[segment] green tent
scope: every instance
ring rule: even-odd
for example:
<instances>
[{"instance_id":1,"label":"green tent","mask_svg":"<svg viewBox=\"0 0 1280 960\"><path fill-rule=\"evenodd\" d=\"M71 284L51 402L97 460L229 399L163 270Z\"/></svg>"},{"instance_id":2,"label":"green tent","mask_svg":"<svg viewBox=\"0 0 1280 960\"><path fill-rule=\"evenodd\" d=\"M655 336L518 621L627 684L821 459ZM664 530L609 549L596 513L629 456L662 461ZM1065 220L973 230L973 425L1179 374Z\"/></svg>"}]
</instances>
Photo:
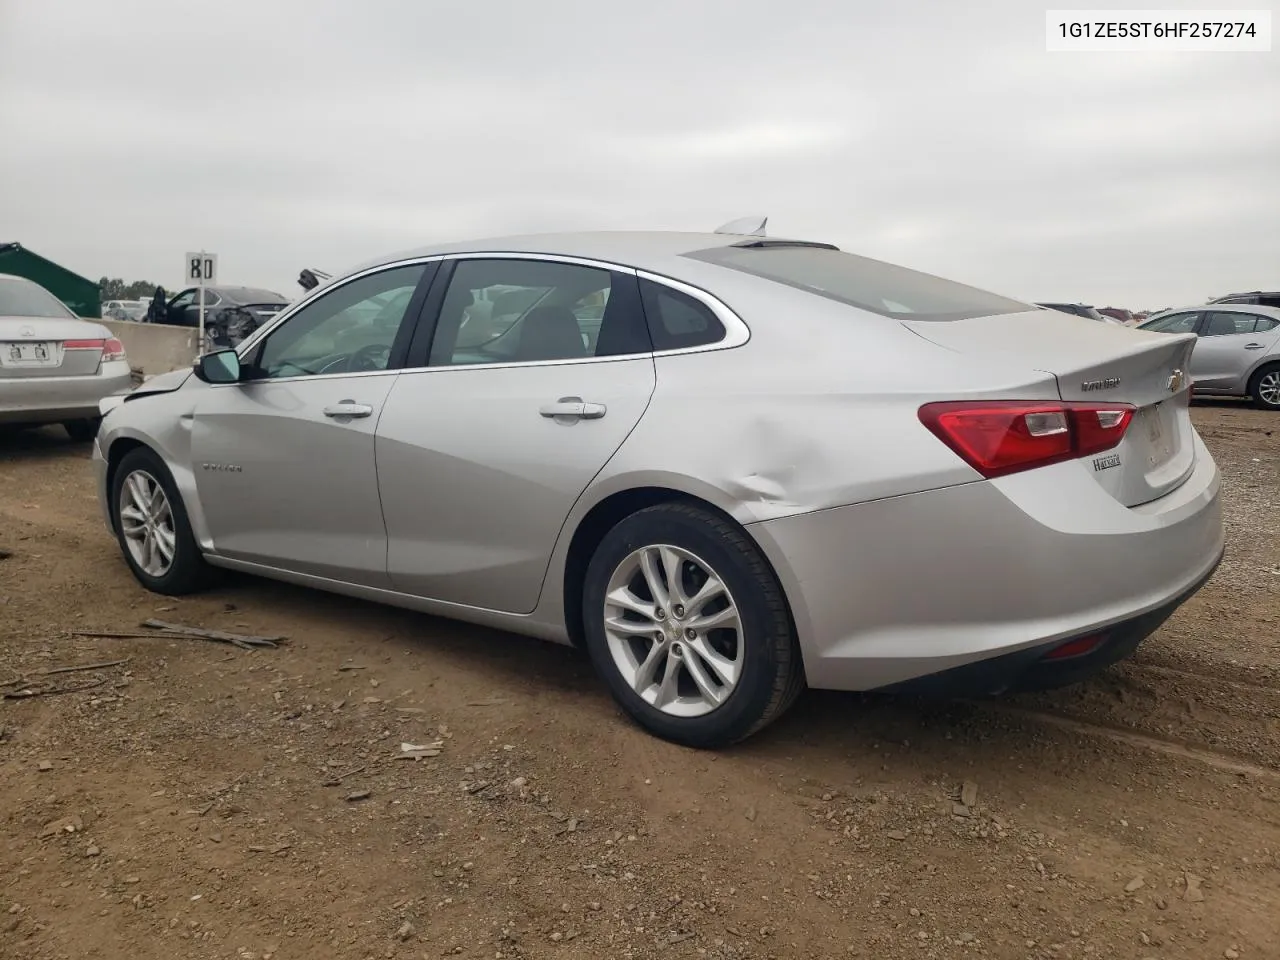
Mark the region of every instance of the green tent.
<instances>
[{"instance_id":1,"label":"green tent","mask_svg":"<svg viewBox=\"0 0 1280 960\"><path fill-rule=\"evenodd\" d=\"M79 316L97 318L101 317L101 303L99 285L39 255L17 243L0 243L0 273L23 277L38 283L57 297Z\"/></svg>"}]
</instances>

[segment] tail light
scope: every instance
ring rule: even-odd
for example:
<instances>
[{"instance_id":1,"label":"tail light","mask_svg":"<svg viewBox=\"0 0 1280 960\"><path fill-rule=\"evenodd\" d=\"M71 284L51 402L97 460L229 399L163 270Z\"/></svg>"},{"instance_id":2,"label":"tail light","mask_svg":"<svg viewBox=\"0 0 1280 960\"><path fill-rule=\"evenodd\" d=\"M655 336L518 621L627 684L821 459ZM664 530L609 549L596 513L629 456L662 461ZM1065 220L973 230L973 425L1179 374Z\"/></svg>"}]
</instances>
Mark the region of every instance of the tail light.
<instances>
[{"instance_id":1,"label":"tail light","mask_svg":"<svg viewBox=\"0 0 1280 960\"><path fill-rule=\"evenodd\" d=\"M1111 449L1120 443L1136 410L1129 404L1096 404L1084 402L1022 401L956 401L925 404L919 411L920 422L987 479L1091 455Z\"/></svg>"},{"instance_id":2,"label":"tail light","mask_svg":"<svg viewBox=\"0 0 1280 960\"><path fill-rule=\"evenodd\" d=\"M102 351L101 362L126 359L125 348L119 339L113 337L105 339L71 339L63 342L64 350L98 350Z\"/></svg>"}]
</instances>

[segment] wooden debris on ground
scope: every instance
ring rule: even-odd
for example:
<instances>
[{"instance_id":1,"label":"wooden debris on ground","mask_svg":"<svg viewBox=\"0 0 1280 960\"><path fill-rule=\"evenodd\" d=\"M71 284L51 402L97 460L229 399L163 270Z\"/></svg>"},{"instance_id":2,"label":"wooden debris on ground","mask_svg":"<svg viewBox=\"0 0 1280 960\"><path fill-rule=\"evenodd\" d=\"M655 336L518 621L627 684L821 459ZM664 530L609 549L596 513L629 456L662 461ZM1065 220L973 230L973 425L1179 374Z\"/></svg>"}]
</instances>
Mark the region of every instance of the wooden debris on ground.
<instances>
[{"instance_id":1,"label":"wooden debris on ground","mask_svg":"<svg viewBox=\"0 0 1280 960\"><path fill-rule=\"evenodd\" d=\"M275 649L289 638L282 636L256 636L182 625L149 618L141 624L149 632L131 631L78 631L71 635L79 637L118 639L154 638L161 639L195 639L228 644L244 650L261 649Z\"/></svg>"}]
</instances>

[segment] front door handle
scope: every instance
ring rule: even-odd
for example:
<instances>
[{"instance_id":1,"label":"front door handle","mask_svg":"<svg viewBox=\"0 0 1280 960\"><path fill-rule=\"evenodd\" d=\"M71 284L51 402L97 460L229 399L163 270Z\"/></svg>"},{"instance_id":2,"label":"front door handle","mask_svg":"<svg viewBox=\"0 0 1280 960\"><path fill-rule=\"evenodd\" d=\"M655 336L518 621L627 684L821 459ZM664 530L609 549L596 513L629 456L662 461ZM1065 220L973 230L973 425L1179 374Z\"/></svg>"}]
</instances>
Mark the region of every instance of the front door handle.
<instances>
[{"instance_id":1,"label":"front door handle","mask_svg":"<svg viewBox=\"0 0 1280 960\"><path fill-rule=\"evenodd\" d=\"M372 415L373 409L372 405L363 404L350 400L343 400L335 404L324 408L323 413L326 417L344 419L366 418Z\"/></svg>"},{"instance_id":2,"label":"front door handle","mask_svg":"<svg viewBox=\"0 0 1280 960\"><path fill-rule=\"evenodd\" d=\"M1244 349L1251 350L1261 349L1266 345L1258 343L1250 343L1245 345Z\"/></svg>"},{"instance_id":3,"label":"front door handle","mask_svg":"<svg viewBox=\"0 0 1280 960\"><path fill-rule=\"evenodd\" d=\"M605 416L607 409L604 404L583 401L581 397L563 397L554 403L543 405L539 410L540 415L546 418L555 419L588 420L599 419Z\"/></svg>"}]
</instances>

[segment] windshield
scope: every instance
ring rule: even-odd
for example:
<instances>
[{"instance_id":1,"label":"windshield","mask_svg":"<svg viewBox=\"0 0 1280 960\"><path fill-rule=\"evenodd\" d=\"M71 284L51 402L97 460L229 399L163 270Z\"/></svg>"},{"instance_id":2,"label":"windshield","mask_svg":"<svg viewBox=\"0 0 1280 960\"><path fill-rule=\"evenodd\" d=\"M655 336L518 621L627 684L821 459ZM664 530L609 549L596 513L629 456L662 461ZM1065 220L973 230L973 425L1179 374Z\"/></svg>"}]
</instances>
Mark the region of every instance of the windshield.
<instances>
[{"instance_id":1,"label":"windshield","mask_svg":"<svg viewBox=\"0 0 1280 960\"><path fill-rule=\"evenodd\" d=\"M1036 308L1029 304L903 267L822 247L798 246L727 246L690 253L686 256L768 279L884 316L915 320L946 321L1029 311Z\"/></svg>"},{"instance_id":2,"label":"windshield","mask_svg":"<svg viewBox=\"0 0 1280 960\"><path fill-rule=\"evenodd\" d=\"M42 287L30 281L15 277L0 277L0 316L34 317L41 318L74 319L75 315L60 301Z\"/></svg>"}]
</instances>

